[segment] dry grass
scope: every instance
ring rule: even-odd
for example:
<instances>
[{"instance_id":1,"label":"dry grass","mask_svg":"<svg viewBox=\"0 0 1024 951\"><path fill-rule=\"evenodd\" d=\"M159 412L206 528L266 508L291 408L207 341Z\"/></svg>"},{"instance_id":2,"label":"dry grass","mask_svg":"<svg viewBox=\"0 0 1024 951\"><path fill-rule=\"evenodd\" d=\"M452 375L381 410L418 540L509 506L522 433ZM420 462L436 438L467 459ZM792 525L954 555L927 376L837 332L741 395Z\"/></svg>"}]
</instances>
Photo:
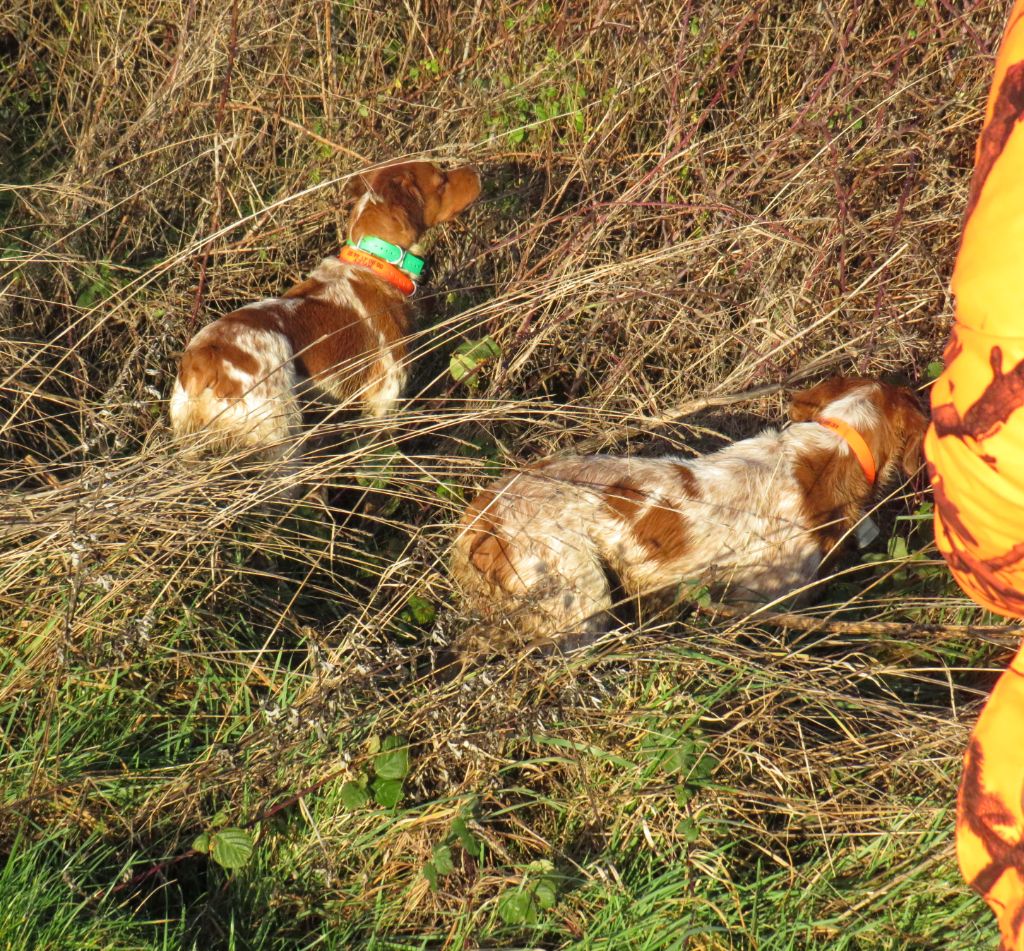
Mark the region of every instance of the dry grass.
<instances>
[{"instance_id":1,"label":"dry grass","mask_svg":"<svg viewBox=\"0 0 1024 951\"><path fill-rule=\"evenodd\" d=\"M576 446L692 451L751 431L782 408L778 385L838 369L925 382L947 334L947 290L992 50L1006 13L1000 3L685 3L305 4L28 1L0 18L0 456L4 461L0 531L0 705L5 787L0 888L39 913L0 915L0 944L11 947L452 947L939 948L979 948L989 923L954 875L949 821L961 748L1003 639L941 626L980 620L937 569L912 494L888 501L882 523L909 548L836 577L821 607L849 625L788 625L704 613L649 623L572 664L512 659L440 686L426 672L464 622L444 579L445 535L464 493L497 468ZM169 442L164 403L182 344L210 316L283 288L337 246L343 180L366 165L402 156L478 162L486 195L465 220L438 234L417 348L414 394L390 436L344 421L347 447L318 461L318 476L349 493L374 482L390 500L371 518L330 518L308 506L283 512L273 475L182 465ZM398 810L343 806L341 784L374 772L374 736L408 737L412 763ZM559 899L527 936L501 919L502 897L547 873L552 862ZM241 825L257 840L253 862L232 876L189 849L196 833ZM447 360L458 341L487 334L503 351L474 392L450 379ZM456 866L433 891L420 868L448 842ZM715 756L713 778L693 770L692 751Z\"/></svg>"}]
</instances>

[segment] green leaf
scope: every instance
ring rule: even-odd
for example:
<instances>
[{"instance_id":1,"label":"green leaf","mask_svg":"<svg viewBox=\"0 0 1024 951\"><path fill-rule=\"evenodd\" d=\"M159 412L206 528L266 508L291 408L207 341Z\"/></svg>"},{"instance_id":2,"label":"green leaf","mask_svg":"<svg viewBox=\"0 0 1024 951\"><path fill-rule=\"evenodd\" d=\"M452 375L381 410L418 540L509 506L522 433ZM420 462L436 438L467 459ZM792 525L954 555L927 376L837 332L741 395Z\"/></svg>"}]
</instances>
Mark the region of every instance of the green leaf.
<instances>
[{"instance_id":1,"label":"green leaf","mask_svg":"<svg viewBox=\"0 0 1024 951\"><path fill-rule=\"evenodd\" d=\"M692 744L685 744L667 749L658 764L662 770L671 774L688 772L693 762Z\"/></svg>"},{"instance_id":2,"label":"green leaf","mask_svg":"<svg viewBox=\"0 0 1024 951\"><path fill-rule=\"evenodd\" d=\"M432 860L432 864L438 875L447 875L454 871L454 863L450 847L446 845L441 845L434 849Z\"/></svg>"},{"instance_id":3,"label":"green leaf","mask_svg":"<svg viewBox=\"0 0 1024 951\"><path fill-rule=\"evenodd\" d=\"M426 862L421 869L423 875L427 880L432 891L437 891L438 885L438 872L435 866L430 862Z\"/></svg>"},{"instance_id":4,"label":"green leaf","mask_svg":"<svg viewBox=\"0 0 1024 951\"><path fill-rule=\"evenodd\" d=\"M944 365L942 361L932 361L927 364L926 371L926 375L929 380L935 380L941 375L944 369Z\"/></svg>"},{"instance_id":5,"label":"green leaf","mask_svg":"<svg viewBox=\"0 0 1024 951\"><path fill-rule=\"evenodd\" d=\"M361 486L373 489L386 489L391 484L394 474L396 464L401 461L401 452L395 449L383 448L366 453L363 457L365 461L365 469L356 476L356 482Z\"/></svg>"},{"instance_id":6,"label":"green leaf","mask_svg":"<svg viewBox=\"0 0 1024 951\"><path fill-rule=\"evenodd\" d=\"M398 779L377 779L373 785L374 798L382 807L390 809L395 808L400 801L404 793L403 782Z\"/></svg>"},{"instance_id":7,"label":"green leaf","mask_svg":"<svg viewBox=\"0 0 1024 951\"><path fill-rule=\"evenodd\" d=\"M410 769L408 744L403 737L395 735L388 735L381 743L380 751L374 756L374 767L377 778L387 780L403 780L408 774Z\"/></svg>"},{"instance_id":8,"label":"green leaf","mask_svg":"<svg viewBox=\"0 0 1024 951\"><path fill-rule=\"evenodd\" d=\"M717 760L711 753L704 753L697 762L692 771L690 777L691 782L700 784L707 783L711 777L718 764Z\"/></svg>"},{"instance_id":9,"label":"green leaf","mask_svg":"<svg viewBox=\"0 0 1024 951\"><path fill-rule=\"evenodd\" d=\"M451 832L457 836L464 850L474 858L479 859L482 853L482 845L479 841L469 829L465 819L458 818L452 821Z\"/></svg>"},{"instance_id":10,"label":"green leaf","mask_svg":"<svg viewBox=\"0 0 1024 951\"><path fill-rule=\"evenodd\" d=\"M695 841L699 835L699 825L692 817L685 817L678 823L676 831L682 836L686 842L691 843Z\"/></svg>"},{"instance_id":11,"label":"green leaf","mask_svg":"<svg viewBox=\"0 0 1024 951\"><path fill-rule=\"evenodd\" d=\"M369 800L369 796L362 784L354 781L347 781L341 786L340 794L343 804L347 809L354 810L365 806Z\"/></svg>"},{"instance_id":12,"label":"green leaf","mask_svg":"<svg viewBox=\"0 0 1024 951\"><path fill-rule=\"evenodd\" d=\"M889 539L888 548L889 557L895 560L902 560L907 558L909 553L908 545L905 538L898 536L894 536Z\"/></svg>"},{"instance_id":13,"label":"green leaf","mask_svg":"<svg viewBox=\"0 0 1024 951\"><path fill-rule=\"evenodd\" d=\"M498 344L489 335L479 340L464 341L456 347L450 359L449 368L450 375L457 382L464 381L472 387L479 385L478 371L483 366L501 355L501 350Z\"/></svg>"},{"instance_id":14,"label":"green leaf","mask_svg":"<svg viewBox=\"0 0 1024 951\"><path fill-rule=\"evenodd\" d=\"M681 784L675 788L675 799L678 806L685 807L693 798L697 792L695 787L685 784Z\"/></svg>"},{"instance_id":15,"label":"green leaf","mask_svg":"<svg viewBox=\"0 0 1024 951\"><path fill-rule=\"evenodd\" d=\"M709 607L712 601L710 591L698 578L681 580L676 590L676 601L695 602L703 607Z\"/></svg>"},{"instance_id":16,"label":"green leaf","mask_svg":"<svg viewBox=\"0 0 1024 951\"><path fill-rule=\"evenodd\" d=\"M520 888L505 892L499 903L498 911L502 920L511 925L536 924L538 919L537 906L530 893Z\"/></svg>"},{"instance_id":17,"label":"green leaf","mask_svg":"<svg viewBox=\"0 0 1024 951\"><path fill-rule=\"evenodd\" d=\"M423 626L431 624L436 616L436 608L433 602L413 594L408 599L401 613L402 619Z\"/></svg>"},{"instance_id":18,"label":"green leaf","mask_svg":"<svg viewBox=\"0 0 1024 951\"><path fill-rule=\"evenodd\" d=\"M440 500L448 502L461 503L465 502L465 495L461 487L453 483L439 482L435 487L435 494Z\"/></svg>"},{"instance_id":19,"label":"green leaf","mask_svg":"<svg viewBox=\"0 0 1024 951\"><path fill-rule=\"evenodd\" d=\"M200 853L208 854L210 850L210 836L207 832L203 832L195 838L192 844L192 849Z\"/></svg>"},{"instance_id":20,"label":"green leaf","mask_svg":"<svg viewBox=\"0 0 1024 951\"><path fill-rule=\"evenodd\" d=\"M545 877L540 879L532 889L532 895L540 909L549 909L553 907L557 900L557 890L555 882L550 877Z\"/></svg>"},{"instance_id":21,"label":"green leaf","mask_svg":"<svg viewBox=\"0 0 1024 951\"><path fill-rule=\"evenodd\" d=\"M237 869L243 867L248 861L254 848L251 836L245 831L238 828L231 827L220 830L211 837L211 855L218 864L227 869Z\"/></svg>"}]
</instances>

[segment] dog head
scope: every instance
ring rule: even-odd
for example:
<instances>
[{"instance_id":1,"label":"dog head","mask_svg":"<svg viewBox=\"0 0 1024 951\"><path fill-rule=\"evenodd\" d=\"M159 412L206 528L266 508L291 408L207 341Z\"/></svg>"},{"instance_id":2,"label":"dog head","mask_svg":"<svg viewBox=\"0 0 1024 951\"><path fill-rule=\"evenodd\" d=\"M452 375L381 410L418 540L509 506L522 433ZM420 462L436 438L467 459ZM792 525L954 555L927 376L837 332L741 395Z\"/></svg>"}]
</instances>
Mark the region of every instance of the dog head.
<instances>
[{"instance_id":1,"label":"dog head","mask_svg":"<svg viewBox=\"0 0 1024 951\"><path fill-rule=\"evenodd\" d=\"M348 237L355 242L365 235L372 235L405 248L411 248L428 229L435 225L455 218L479 196L481 189L480 175L474 167L467 165L446 172L428 161L413 161L383 167L354 177L348 182L347 195L357 201Z\"/></svg>"},{"instance_id":2,"label":"dog head","mask_svg":"<svg viewBox=\"0 0 1024 951\"><path fill-rule=\"evenodd\" d=\"M928 424L912 391L908 388L865 379L839 376L791 394L789 416L795 423L823 418L838 418L852 427L862 436L873 454L879 484L883 484L900 471L907 477L913 476L921 465L923 440Z\"/></svg>"}]
</instances>

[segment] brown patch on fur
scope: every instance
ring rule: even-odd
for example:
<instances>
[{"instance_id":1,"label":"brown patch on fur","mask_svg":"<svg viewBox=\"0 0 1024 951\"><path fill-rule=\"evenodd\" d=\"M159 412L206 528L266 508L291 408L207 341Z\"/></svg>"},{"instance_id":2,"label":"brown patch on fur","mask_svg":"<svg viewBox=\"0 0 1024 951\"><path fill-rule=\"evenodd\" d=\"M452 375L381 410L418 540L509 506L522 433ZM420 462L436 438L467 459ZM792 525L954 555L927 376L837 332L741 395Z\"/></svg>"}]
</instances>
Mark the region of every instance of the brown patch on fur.
<instances>
[{"instance_id":1,"label":"brown patch on fur","mask_svg":"<svg viewBox=\"0 0 1024 951\"><path fill-rule=\"evenodd\" d=\"M346 391L354 390L367 375L368 366L359 364L358 357L371 351L375 342L371 340L365 321L354 311L323 300L306 298L297 309L288 325L296 353L295 362L300 373L315 381L323 381L336 373L346 384Z\"/></svg>"},{"instance_id":2,"label":"brown patch on fur","mask_svg":"<svg viewBox=\"0 0 1024 951\"><path fill-rule=\"evenodd\" d=\"M624 479L619 482L608 487L603 493L605 505L616 515L626 521L632 522L636 517L643 503L647 498L646 494L640 490L638 486L630 480Z\"/></svg>"},{"instance_id":3,"label":"brown patch on fur","mask_svg":"<svg viewBox=\"0 0 1024 951\"><path fill-rule=\"evenodd\" d=\"M477 199L481 191L481 183L479 174L474 167L465 166L445 173L445 182L439 193L439 202L436 212L428 206L428 218L432 215L434 224L446 222L454 218Z\"/></svg>"},{"instance_id":4,"label":"brown patch on fur","mask_svg":"<svg viewBox=\"0 0 1024 951\"><path fill-rule=\"evenodd\" d=\"M880 445L872 447L880 477L888 465L896 465L907 478L914 475L921 466L923 459L923 442L928 426L928 419L921 410L912 392L905 388L879 383L878 398L878 407L882 421Z\"/></svg>"},{"instance_id":5,"label":"brown patch on fur","mask_svg":"<svg viewBox=\"0 0 1024 951\"><path fill-rule=\"evenodd\" d=\"M897 465L908 477L914 474L921 464L922 445L928 422L911 391L904 387L851 377L838 376L822 382L811 388L792 393L789 414L793 422L806 422L828 414L828 407L834 402L854 390L865 387L874 387L872 398L879 416L878 428L861 433L872 452L879 478L883 477L888 466Z\"/></svg>"},{"instance_id":6,"label":"brown patch on fur","mask_svg":"<svg viewBox=\"0 0 1024 951\"><path fill-rule=\"evenodd\" d=\"M210 342L188 350L183 354L178 375L183 389L193 398L207 389L211 390L218 399L238 399L244 395L243 383L226 373L229 366L255 379L260 369L259 362L249 353L226 339Z\"/></svg>"},{"instance_id":7,"label":"brown patch on fur","mask_svg":"<svg viewBox=\"0 0 1024 951\"><path fill-rule=\"evenodd\" d=\"M369 272L363 273L356 269L348 278L352 294L359 299L373 323L372 331L367 320L354 310L318 296L327 286L322 281L309 279L292 288L286 296L302 299L289 316L286 329L296 351L295 361L300 374L321 383L339 372L339 378L331 380L335 390L341 383L346 393L355 392L381 371L378 362L370 359L383 346L388 347L393 358L401 362L406 351L402 340L409 330L411 308L402 295Z\"/></svg>"},{"instance_id":8,"label":"brown patch on fur","mask_svg":"<svg viewBox=\"0 0 1024 951\"><path fill-rule=\"evenodd\" d=\"M858 520L863 503L870 495L871 489L857 459L852 455L839 455L833 449L826 448L806 453L795 461L794 472L803 497L802 507L805 518L819 540L823 554L834 548L847 531Z\"/></svg>"},{"instance_id":9,"label":"brown patch on fur","mask_svg":"<svg viewBox=\"0 0 1024 951\"><path fill-rule=\"evenodd\" d=\"M358 297L369 314L374 317L376 327L390 343L404 336L409 332L411 312L411 307L404 295L391 285L380 281L370 271L357 271L350 278L353 293Z\"/></svg>"},{"instance_id":10,"label":"brown patch on fur","mask_svg":"<svg viewBox=\"0 0 1024 951\"><path fill-rule=\"evenodd\" d=\"M659 561L670 561L682 555L690 545L687 522L682 514L665 502L653 499L631 480L624 479L603 491L603 503L617 516L630 525L638 543L643 546L652 558ZM641 516L640 511L648 500L650 503Z\"/></svg>"},{"instance_id":11,"label":"brown patch on fur","mask_svg":"<svg viewBox=\"0 0 1024 951\"><path fill-rule=\"evenodd\" d=\"M654 503L633 526L634 535L639 543L645 548L652 559L659 561L673 561L682 556L691 546L687 521L681 513L665 503Z\"/></svg>"},{"instance_id":12,"label":"brown patch on fur","mask_svg":"<svg viewBox=\"0 0 1024 951\"><path fill-rule=\"evenodd\" d=\"M423 203L408 185L406 179L387 180L382 188L375 188L374 192L382 196L383 201L368 202L351 229L352 240L357 241L365 235L372 235L403 247L413 245L427 228L423 212Z\"/></svg>"},{"instance_id":13,"label":"brown patch on fur","mask_svg":"<svg viewBox=\"0 0 1024 951\"><path fill-rule=\"evenodd\" d=\"M698 481L692 470L687 466L678 464L675 468L678 479L682 489L682 496L689 499L697 500L701 499L703 494Z\"/></svg>"},{"instance_id":14,"label":"brown patch on fur","mask_svg":"<svg viewBox=\"0 0 1024 951\"><path fill-rule=\"evenodd\" d=\"M305 297L314 296L322 292L326 286L324 282L318 279L308 278L294 285L281 296L286 299L298 297Z\"/></svg>"},{"instance_id":15,"label":"brown patch on fur","mask_svg":"<svg viewBox=\"0 0 1024 951\"><path fill-rule=\"evenodd\" d=\"M465 527L465 533L460 544L466 548L468 561L481 577L500 589L507 589L507 584L514 573L514 568L509 558L507 541L500 534L501 518L489 510L496 497L495 490L485 489L469 504L460 523Z\"/></svg>"}]
</instances>

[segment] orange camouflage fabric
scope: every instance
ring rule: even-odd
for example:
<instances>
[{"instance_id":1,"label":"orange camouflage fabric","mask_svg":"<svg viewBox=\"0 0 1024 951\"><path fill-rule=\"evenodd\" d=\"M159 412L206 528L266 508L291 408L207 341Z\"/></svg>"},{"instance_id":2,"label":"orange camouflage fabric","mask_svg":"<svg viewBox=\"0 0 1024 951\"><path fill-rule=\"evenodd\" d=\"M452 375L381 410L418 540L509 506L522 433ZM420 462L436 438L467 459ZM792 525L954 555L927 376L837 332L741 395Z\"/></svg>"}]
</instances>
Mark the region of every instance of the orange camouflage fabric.
<instances>
[{"instance_id":1,"label":"orange camouflage fabric","mask_svg":"<svg viewBox=\"0 0 1024 951\"><path fill-rule=\"evenodd\" d=\"M945 353L946 368L932 390L932 422L924 447L934 491L936 542L960 587L977 603L1007 617L1024 618L1024 298L1020 287L1024 272L1024 0L1016 0L997 57L983 130L978 142L960 246L952 280L957 319ZM1024 950L1024 647L999 680L975 728L966 753L958 802L956 835L958 859L965 878L983 896L998 918L1004 950Z\"/></svg>"}]
</instances>

